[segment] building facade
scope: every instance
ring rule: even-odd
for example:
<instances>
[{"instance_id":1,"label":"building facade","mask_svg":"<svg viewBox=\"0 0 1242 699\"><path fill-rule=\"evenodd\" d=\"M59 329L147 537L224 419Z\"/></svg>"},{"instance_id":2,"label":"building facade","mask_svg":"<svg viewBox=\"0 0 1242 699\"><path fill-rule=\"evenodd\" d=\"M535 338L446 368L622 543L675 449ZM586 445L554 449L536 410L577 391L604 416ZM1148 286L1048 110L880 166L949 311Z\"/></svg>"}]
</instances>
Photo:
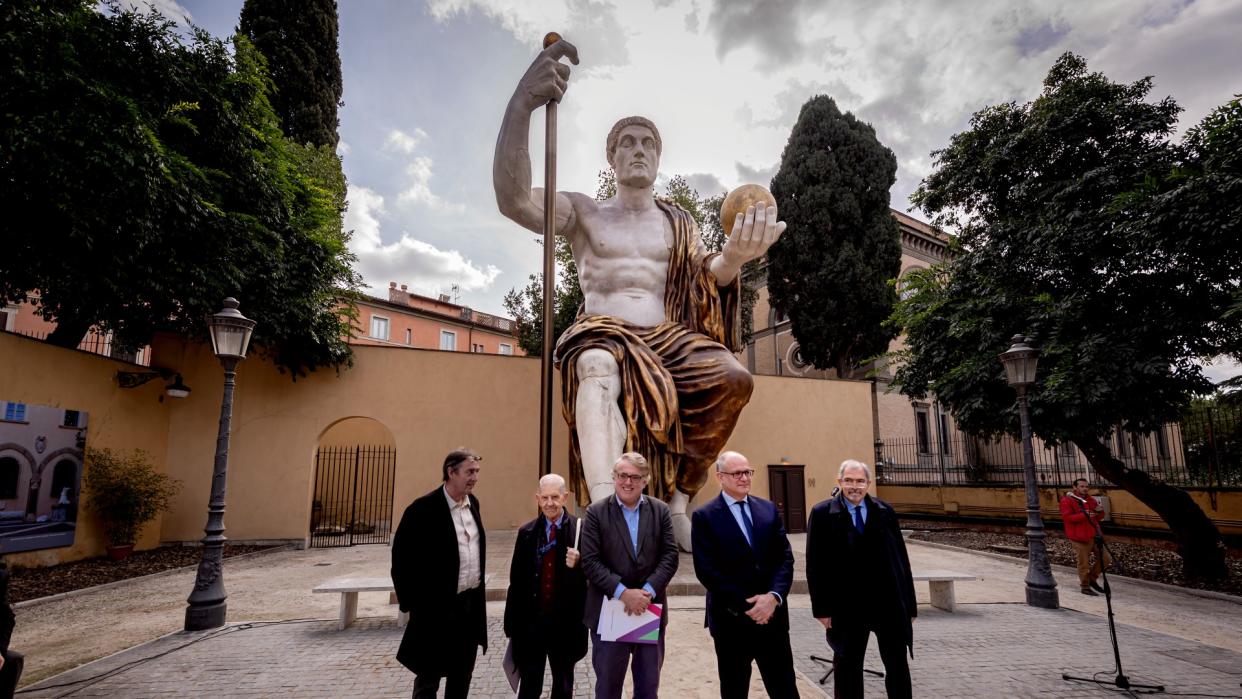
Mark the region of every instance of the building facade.
<instances>
[{"instance_id":1,"label":"building facade","mask_svg":"<svg viewBox=\"0 0 1242 699\"><path fill-rule=\"evenodd\" d=\"M376 345L517 356L524 356L525 352L516 343L516 324L509 319L480 312L452 302L447 294L435 299L410 292L408 286L390 282L387 299L364 297L357 302L358 312L351 343L361 345Z\"/></svg>"}]
</instances>

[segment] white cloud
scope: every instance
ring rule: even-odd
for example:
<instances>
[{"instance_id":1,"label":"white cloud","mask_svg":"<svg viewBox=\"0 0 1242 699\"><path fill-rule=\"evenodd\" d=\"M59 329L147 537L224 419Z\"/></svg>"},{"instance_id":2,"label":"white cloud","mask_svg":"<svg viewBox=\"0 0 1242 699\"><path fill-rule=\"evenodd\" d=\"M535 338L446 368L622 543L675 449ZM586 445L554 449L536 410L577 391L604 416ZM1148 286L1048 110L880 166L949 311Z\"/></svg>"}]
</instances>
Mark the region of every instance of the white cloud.
<instances>
[{"instance_id":1,"label":"white cloud","mask_svg":"<svg viewBox=\"0 0 1242 699\"><path fill-rule=\"evenodd\" d=\"M356 267L363 277L365 285L372 294L382 294L389 281L407 284L418 293L433 295L455 284L463 291L484 291L490 288L502 271L494 265L477 265L460 250L443 250L430 243L418 239L403 231L399 239L385 244L381 229L381 220L390 220L383 196L365 187L350 184L348 194L349 207L345 216L345 228L354 232L349 246L358 259Z\"/></svg>"},{"instance_id":2,"label":"white cloud","mask_svg":"<svg viewBox=\"0 0 1242 699\"><path fill-rule=\"evenodd\" d=\"M433 161L429 156L419 156L407 165L405 171L410 183L398 194L398 202L407 205L422 205L434 210L439 210L454 213L459 213L465 210L464 205L447 201L431 191L430 182L433 175L432 171Z\"/></svg>"},{"instance_id":3,"label":"white cloud","mask_svg":"<svg viewBox=\"0 0 1242 699\"><path fill-rule=\"evenodd\" d=\"M408 134L398 129L391 129L383 148L387 151L393 151L408 155L413 153L417 146L427 138L428 134L422 128L415 128L413 134Z\"/></svg>"},{"instance_id":4,"label":"white cloud","mask_svg":"<svg viewBox=\"0 0 1242 699\"><path fill-rule=\"evenodd\" d=\"M344 156L348 155L351 151L350 145L343 140L339 140L337 146L336 153L340 156Z\"/></svg>"}]
</instances>

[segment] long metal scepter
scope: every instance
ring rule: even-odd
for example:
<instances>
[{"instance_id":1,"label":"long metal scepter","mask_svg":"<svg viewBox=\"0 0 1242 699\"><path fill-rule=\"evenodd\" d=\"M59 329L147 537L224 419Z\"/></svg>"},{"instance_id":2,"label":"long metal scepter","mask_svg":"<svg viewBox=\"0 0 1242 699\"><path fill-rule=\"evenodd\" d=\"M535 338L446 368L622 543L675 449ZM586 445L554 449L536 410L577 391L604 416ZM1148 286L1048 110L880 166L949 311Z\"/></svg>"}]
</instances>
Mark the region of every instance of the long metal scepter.
<instances>
[{"instance_id":1,"label":"long metal scepter","mask_svg":"<svg viewBox=\"0 0 1242 699\"><path fill-rule=\"evenodd\" d=\"M554 99L546 105L545 120L544 216L543 259L543 339L541 371L540 420L540 440L539 463L541 476L551 473L551 450L553 375L553 346L554 324L555 277L556 176L556 131L557 103ZM561 39L560 35L550 31L543 39L542 46L546 49Z\"/></svg>"}]
</instances>

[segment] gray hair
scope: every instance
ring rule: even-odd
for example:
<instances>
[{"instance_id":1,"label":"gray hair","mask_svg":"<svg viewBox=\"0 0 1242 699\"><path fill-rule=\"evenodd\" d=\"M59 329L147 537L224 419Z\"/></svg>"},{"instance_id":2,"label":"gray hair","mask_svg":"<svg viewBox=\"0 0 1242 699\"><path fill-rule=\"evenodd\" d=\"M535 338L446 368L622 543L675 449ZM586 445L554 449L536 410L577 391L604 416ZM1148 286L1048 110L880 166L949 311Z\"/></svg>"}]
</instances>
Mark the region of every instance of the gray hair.
<instances>
[{"instance_id":1,"label":"gray hair","mask_svg":"<svg viewBox=\"0 0 1242 699\"><path fill-rule=\"evenodd\" d=\"M613 471L616 472L616 468L623 462L628 463L638 469L644 477L648 476L650 470L647 460L640 454L636 452L627 452L622 454L614 464Z\"/></svg>"},{"instance_id":2,"label":"gray hair","mask_svg":"<svg viewBox=\"0 0 1242 699\"><path fill-rule=\"evenodd\" d=\"M725 451L720 454L715 462L715 470L719 472L722 471L728 460L735 457L745 459L744 455L735 451Z\"/></svg>"},{"instance_id":3,"label":"gray hair","mask_svg":"<svg viewBox=\"0 0 1242 699\"><path fill-rule=\"evenodd\" d=\"M863 470L868 481L872 481L872 476L870 468L864 463L860 461L851 459L847 459L841 463L838 475L838 480L844 477L845 471L849 468L860 468Z\"/></svg>"},{"instance_id":4,"label":"gray hair","mask_svg":"<svg viewBox=\"0 0 1242 699\"><path fill-rule=\"evenodd\" d=\"M561 493L566 493L567 489L565 479L559 475L554 473L550 473L543 476L539 479L539 488L540 492L544 487L544 486L551 485L558 487Z\"/></svg>"}]
</instances>

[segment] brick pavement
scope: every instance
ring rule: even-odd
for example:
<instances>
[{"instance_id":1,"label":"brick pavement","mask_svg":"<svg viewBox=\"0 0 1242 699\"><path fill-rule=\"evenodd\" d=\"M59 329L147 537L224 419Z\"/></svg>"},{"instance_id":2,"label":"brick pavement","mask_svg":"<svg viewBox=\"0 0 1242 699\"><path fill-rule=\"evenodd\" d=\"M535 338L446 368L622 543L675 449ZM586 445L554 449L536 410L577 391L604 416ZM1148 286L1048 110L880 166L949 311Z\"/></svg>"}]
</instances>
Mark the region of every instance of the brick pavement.
<instances>
[{"instance_id":1,"label":"brick pavement","mask_svg":"<svg viewBox=\"0 0 1242 699\"><path fill-rule=\"evenodd\" d=\"M366 618L341 633L328 621L240 624L216 632L172 634L62 674L31 687L27 697L355 697L409 697L413 677L392 659L401 632L389 618ZM1071 610L1039 610L1020 604L964 604L955 615L921 606L915 629L916 645L912 665L916 697L1103 697L1112 693L1101 688L1062 681L1062 671L1088 675L1113 666L1105 619ZM1119 625L1123 661L1133 682L1167 684L1170 691L1242 697L1242 654L1135 627ZM489 618L492 652L479 657L471 697L512 697L500 667L504 644L500 617L493 612ZM822 630L805 609L793 609L792 638L798 671L817 680L824 670L807 656L828 654ZM591 696L592 682L588 661L579 664L575 696ZM883 680L867 677L868 696L883 696ZM867 667L880 668L878 653L872 647Z\"/></svg>"}]
</instances>

